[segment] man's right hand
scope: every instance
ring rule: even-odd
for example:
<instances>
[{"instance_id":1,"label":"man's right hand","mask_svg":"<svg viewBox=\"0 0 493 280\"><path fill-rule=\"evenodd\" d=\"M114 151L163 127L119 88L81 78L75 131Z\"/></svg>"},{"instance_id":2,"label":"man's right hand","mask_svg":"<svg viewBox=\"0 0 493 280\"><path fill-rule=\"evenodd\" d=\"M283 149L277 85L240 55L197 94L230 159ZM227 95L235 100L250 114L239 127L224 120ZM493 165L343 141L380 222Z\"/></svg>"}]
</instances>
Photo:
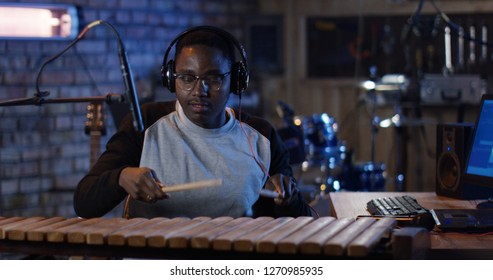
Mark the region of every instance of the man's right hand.
<instances>
[{"instance_id":1,"label":"man's right hand","mask_svg":"<svg viewBox=\"0 0 493 280\"><path fill-rule=\"evenodd\" d=\"M128 167L123 169L119 177L119 184L133 199L151 203L170 197L161 189L166 186L164 186L159 180L152 169L145 167Z\"/></svg>"}]
</instances>

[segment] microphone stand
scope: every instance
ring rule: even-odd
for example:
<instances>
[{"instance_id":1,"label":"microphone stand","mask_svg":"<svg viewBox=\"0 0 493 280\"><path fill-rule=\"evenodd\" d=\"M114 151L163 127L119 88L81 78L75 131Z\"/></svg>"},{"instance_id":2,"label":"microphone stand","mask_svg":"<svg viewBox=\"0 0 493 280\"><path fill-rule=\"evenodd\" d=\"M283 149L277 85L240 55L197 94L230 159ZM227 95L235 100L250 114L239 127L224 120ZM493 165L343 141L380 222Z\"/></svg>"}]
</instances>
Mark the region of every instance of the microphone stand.
<instances>
[{"instance_id":1,"label":"microphone stand","mask_svg":"<svg viewBox=\"0 0 493 280\"><path fill-rule=\"evenodd\" d=\"M78 97L80 98L61 98L47 99L40 95L36 95L32 98L14 99L10 100L0 101L0 107L15 106L31 105L35 105L40 106L44 104L57 103L71 103L94 102L105 102L106 104L121 103L125 102L124 96L120 94L115 94L111 93L104 96Z\"/></svg>"},{"instance_id":2,"label":"microphone stand","mask_svg":"<svg viewBox=\"0 0 493 280\"><path fill-rule=\"evenodd\" d=\"M120 36L115 28L109 23L102 20L96 20L87 25L79 34L76 39L71 42L67 47L43 63L37 75L35 86L36 90L34 97L30 98L16 99L2 102L0 100L0 106L35 105L41 105L45 103L65 103L105 101L109 104L114 101L124 102L130 104L130 110L132 114L134 127L136 131L143 132L144 128L140 108L131 70L123 43ZM126 90L125 93L125 98L111 94L103 97L64 98L58 99L45 99L45 97L49 96L49 91L41 91L39 86L43 70L47 65L61 56L78 42L83 39L86 33L92 28L101 24L107 26L116 36L118 40L118 54L120 59L122 75L124 80Z\"/></svg>"}]
</instances>

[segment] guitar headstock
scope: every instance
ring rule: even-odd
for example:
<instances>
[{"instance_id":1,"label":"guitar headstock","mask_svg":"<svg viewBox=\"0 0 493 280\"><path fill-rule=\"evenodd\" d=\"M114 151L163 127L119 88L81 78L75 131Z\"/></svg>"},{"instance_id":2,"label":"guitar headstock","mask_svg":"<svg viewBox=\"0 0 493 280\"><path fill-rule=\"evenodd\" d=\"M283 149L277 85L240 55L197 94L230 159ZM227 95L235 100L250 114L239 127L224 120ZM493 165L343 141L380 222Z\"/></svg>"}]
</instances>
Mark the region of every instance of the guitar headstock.
<instances>
[{"instance_id":1,"label":"guitar headstock","mask_svg":"<svg viewBox=\"0 0 493 280\"><path fill-rule=\"evenodd\" d=\"M103 106L102 102L91 102L87 107L86 119L85 128L85 133L89 135L96 133L102 135L106 134L106 129L104 121Z\"/></svg>"}]
</instances>

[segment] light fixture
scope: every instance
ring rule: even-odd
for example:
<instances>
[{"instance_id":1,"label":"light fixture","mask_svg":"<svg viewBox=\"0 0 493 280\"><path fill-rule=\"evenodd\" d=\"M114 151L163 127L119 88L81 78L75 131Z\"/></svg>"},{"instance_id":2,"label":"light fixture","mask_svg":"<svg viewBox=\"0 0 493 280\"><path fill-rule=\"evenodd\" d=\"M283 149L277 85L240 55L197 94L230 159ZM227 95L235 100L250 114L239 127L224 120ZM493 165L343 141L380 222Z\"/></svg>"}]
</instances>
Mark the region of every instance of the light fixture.
<instances>
[{"instance_id":1,"label":"light fixture","mask_svg":"<svg viewBox=\"0 0 493 280\"><path fill-rule=\"evenodd\" d=\"M19 3L0 3L0 39L73 39L77 36L79 23L78 21L77 10L74 5L62 4L41 4Z\"/></svg>"},{"instance_id":2,"label":"light fixture","mask_svg":"<svg viewBox=\"0 0 493 280\"><path fill-rule=\"evenodd\" d=\"M361 87L366 90L372 90L384 92L397 91L405 91L409 85L410 81L407 77L401 74L387 74L382 77L381 80L376 82L371 80L364 81L361 83Z\"/></svg>"}]
</instances>

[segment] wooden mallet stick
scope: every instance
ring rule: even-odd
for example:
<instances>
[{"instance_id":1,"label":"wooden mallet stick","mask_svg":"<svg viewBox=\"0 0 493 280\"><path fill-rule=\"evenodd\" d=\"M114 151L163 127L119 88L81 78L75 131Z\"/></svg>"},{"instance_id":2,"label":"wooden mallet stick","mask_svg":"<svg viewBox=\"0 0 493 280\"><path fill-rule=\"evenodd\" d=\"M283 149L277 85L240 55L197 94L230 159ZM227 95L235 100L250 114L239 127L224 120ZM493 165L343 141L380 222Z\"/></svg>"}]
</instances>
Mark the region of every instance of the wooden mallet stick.
<instances>
[{"instance_id":1,"label":"wooden mallet stick","mask_svg":"<svg viewBox=\"0 0 493 280\"><path fill-rule=\"evenodd\" d=\"M222 185L222 179L211 179L213 180L208 180L200 181L189 183L172 185L172 186L161 187L162 191L168 193L182 191L197 189L211 187L216 187Z\"/></svg>"}]
</instances>

